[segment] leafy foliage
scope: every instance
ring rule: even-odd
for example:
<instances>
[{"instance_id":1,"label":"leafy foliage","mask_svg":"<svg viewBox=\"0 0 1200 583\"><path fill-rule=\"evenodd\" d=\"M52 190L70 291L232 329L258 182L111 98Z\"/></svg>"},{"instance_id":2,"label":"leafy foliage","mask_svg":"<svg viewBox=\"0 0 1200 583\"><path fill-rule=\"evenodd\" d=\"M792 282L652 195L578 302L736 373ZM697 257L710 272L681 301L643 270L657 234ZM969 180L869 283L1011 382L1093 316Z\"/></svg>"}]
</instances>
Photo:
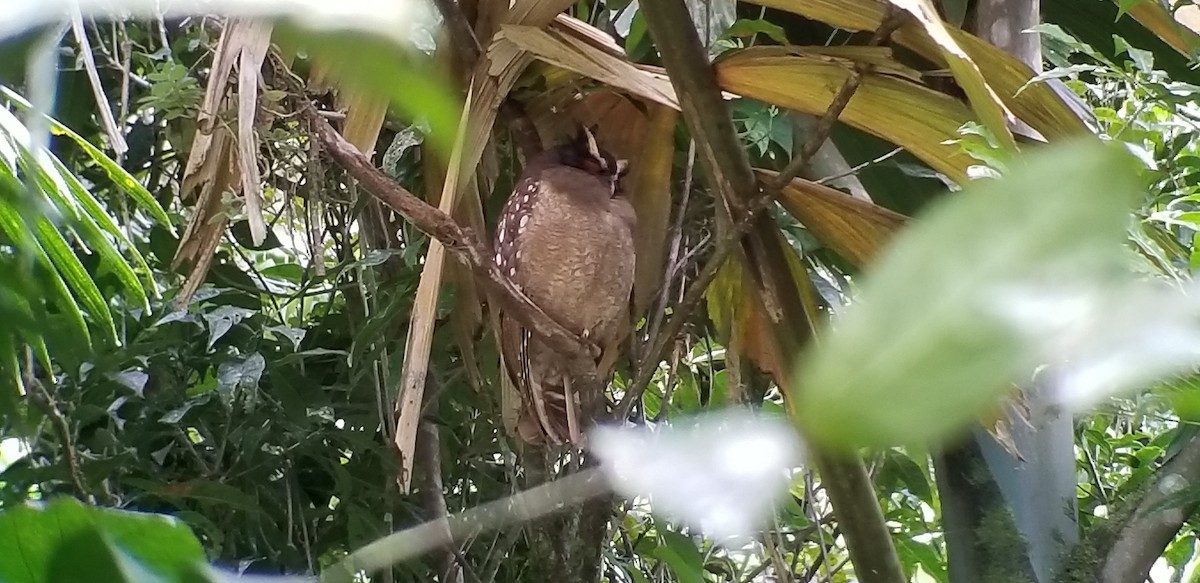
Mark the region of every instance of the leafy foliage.
<instances>
[{"instance_id":1,"label":"leafy foliage","mask_svg":"<svg viewBox=\"0 0 1200 583\"><path fill-rule=\"evenodd\" d=\"M346 34L313 35L284 24L275 32L295 71L313 78L336 61L337 97L296 93L283 69L266 66L255 119L268 237L253 246L242 197L226 191L203 203L179 198L208 70L217 52L215 28L199 20L89 24L100 82L131 149L112 159L84 66L65 58L54 119L40 117L17 92L5 89L0 117L0 322L0 390L1 417L0 444L19 442L23 453L0 466L0 542L36 531L38 540L16 559L0 556L0 578L31 581L76 576L83 565L114 580L228 578L205 561L240 573L319 573L382 535L441 516L479 507L537 483L541 477L498 428L496 350L473 311L471 289L451 277L438 297L422 424L439 435L407 494L397 489L398 458L391 441L416 292L430 239L359 191L315 146L296 104L326 100L345 112L347 130L374 87L404 115L383 118L376 163L412 192L437 192L460 105L442 83L449 68L418 53L397 57L378 39ZM838 254L828 232L857 234L853 228L817 230L778 206L770 212L790 255L782 266L812 291L813 321L843 316L798 369L799 387L780 387L763 369L765 336L736 268L719 275L707 309L694 310L665 361L646 363L655 373L630 420L661 431L682 417L745 404L771 414L790 411L821 445L870 443L869 466L901 567L913 581L949 581L941 492L923 447L962 429L1046 352L978 318L1001 275L1033 278L1041 260L1087 277L1132 266L1145 277L1186 283L1199 262L1195 88L1158 69L1179 59L1122 39L1096 50L1067 33L1080 26L1043 27L1051 70L1026 86L1028 102L1005 103L1015 110L1037 102L1055 140L1077 124L1062 121L1063 104L1046 101L1045 81L1064 80L1093 106L1101 136L1131 149L1151 194L1135 202L1126 157L1092 146L1037 153L1030 165L995 152L998 137L974 122L976 108L929 80L952 45L907 45L924 63L841 47L863 12L837 11L838 3L776 3L793 12L723 1L703 35L725 85L742 78L746 94L729 104L736 130L755 167L780 171L810 136L787 106L819 116L849 69L864 61L885 66L887 74L869 78L832 137L846 168L827 172L856 178L878 206L918 218L894 248L866 267ZM739 546L671 519L644 496L619 501L601 549L607 581L857 580L826 483L808 468L790 475L790 487L761 531ZM1196 379L1186 374L1155 390L1109 400L1077 422L1081 520L1087 528L1104 527L1194 435ZM615 399L632 387L640 360L726 228L721 201L701 178L684 131L676 133L668 270L660 302L644 319L610 387ZM392 580L447 580L446 569L464 569L469 580L530 581L546 561L537 526L479 534L454 552L395 565ZM544 60L517 84L527 102L552 109L611 90L583 75L596 64ZM658 57L636 4L580 2L568 12L607 31L635 62L655 64ZM489 222L521 162L506 133L496 132L474 177L483 192L481 216L461 220ZM182 303L176 253L193 242L183 225L195 215L220 226L204 285ZM1011 64L951 31L973 58L1005 66L970 77L972 93L1013 80ZM1163 556L1179 574L1193 561L1194 531L1189 524ZM1003 178L942 199L966 174ZM1137 219L1124 233L1139 259L1117 247L1130 214ZM217 127L236 126L231 106L218 112ZM606 115L619 126L629 111L614 107ZM39 145L39 125L49 125L53 140ZM946 2L947 14L965 13L965 3Z\"/></svg>"}]
</instances>

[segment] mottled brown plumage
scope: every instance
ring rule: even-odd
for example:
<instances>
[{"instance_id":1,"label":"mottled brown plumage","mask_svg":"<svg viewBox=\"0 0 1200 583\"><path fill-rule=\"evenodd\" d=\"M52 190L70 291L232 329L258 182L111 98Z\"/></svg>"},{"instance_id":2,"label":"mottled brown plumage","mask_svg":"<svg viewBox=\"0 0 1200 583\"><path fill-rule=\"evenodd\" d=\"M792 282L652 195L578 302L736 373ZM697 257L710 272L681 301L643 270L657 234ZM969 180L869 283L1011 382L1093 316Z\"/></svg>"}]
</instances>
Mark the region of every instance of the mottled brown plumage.
<instances>
[{"instance_id":1,"label":"mottled brown plumage","mask_svg":"<svg viewBox=\"0 0 1200 583\"><path fill-rule=\"evenodd\" d=\"M530 160L506 203L496 228L493 260L533 302L566 328L587 338L603 349L613 346L628 323L628 304L634 277L635 259L633 237L635 214L620 185L627 165L599 149L592 133L584 128L572 142L541 153ZM565 442L580 446L581 434L602 394L580 394L571 385L562 356L535 339L515 321L500 314L501 344L505 372L521 398L515 427L509 427L526 443Z\"/></svg>"}]
</instances>

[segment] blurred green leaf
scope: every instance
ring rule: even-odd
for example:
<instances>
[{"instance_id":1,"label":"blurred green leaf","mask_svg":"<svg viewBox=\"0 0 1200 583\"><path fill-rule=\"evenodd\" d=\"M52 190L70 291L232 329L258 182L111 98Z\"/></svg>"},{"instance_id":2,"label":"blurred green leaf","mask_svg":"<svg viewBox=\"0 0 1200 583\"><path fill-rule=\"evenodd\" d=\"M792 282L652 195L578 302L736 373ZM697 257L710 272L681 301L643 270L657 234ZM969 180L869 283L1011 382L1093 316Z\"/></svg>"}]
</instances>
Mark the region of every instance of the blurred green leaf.
<instances>
[{"instance_id":1,"label":"blurred green leaf","mask_svg":"<svg viewBox=\"0 0 1200 583\"><path fill-rule=\"evenodd\" d=\"M680 583L703 583L703 569L704 563L703 556L689 537L673 531L661 530L659 533L665 543L654 550L654 556L668 564L677 576Z\"/></svg>"},{"instance_id":2,"label":"blurred green leaf","mask_svg":"<svg viewBox=\"0 0 1200 583\"><path fill-rule=\"evenodd\" d=\"M432 68L427 56L415 51L409 51L385 39L360 32L316 32L280 23L276 26L272 39L286 50L306 54L337 65L328 71L341 83L386 97L412 121L420 120L429 125L431 142L444 159L449 159L462 107L462 100L450 90L447 77Z\"/></svg>"},{"instance_id":3,"label":"blurred green leaf","mask_svg":"<svg viewBox=\"0 0 1200 583\"><path fill-rule=\"evenodd\" d=\"M999 315L996 304L1008 286L1053 283L1089 285L1123 272L1123 244L1130 209L1139 191L1134 165L1127 153L1089 139L1041 149L1002 180L977 182L959 195L942 200L898 237L862 283L861 296L844 313L817 350L809 349L799 361L791 406L797 422L809 436L841 447L921 443L942 438L961 428L991 405L1022 372L1030 373L1038 357L1016 329ZM1059 185L1048 194L1045 184Z\"/></svg>"},{"instance_id":4,"label":"blurred green leaf","mask_svg":"<svg viewBox=\"0 0 1200 583\"><path fill-rule=\"evenodd\" d=\"M173 518L161 515L87 506L72 498L58 498L48 503L13 507L0 512L0 545L5 551L0 561L0 579L8 583L37 583L75 580L115 581L140 580L117 577L118 573L152 572L172 581L182 581L195 565L204 560L204 552L191 530ZM67 565L62 561L79 561Z\"/></svg>"},{"instance_id":5,"label":"blurred green leaf","mask_svg":"<svg viewBox=\"0 0 1200 583\"><path fill-rule=\"evenodd\" d=\"M55 550L50 562L50 569L45 581L80 581L95 580L117 583L166 583L168 580L152 572L110 542L108 538L96 527L90 526L65 537Z\"/></svg>"}]
</instances>

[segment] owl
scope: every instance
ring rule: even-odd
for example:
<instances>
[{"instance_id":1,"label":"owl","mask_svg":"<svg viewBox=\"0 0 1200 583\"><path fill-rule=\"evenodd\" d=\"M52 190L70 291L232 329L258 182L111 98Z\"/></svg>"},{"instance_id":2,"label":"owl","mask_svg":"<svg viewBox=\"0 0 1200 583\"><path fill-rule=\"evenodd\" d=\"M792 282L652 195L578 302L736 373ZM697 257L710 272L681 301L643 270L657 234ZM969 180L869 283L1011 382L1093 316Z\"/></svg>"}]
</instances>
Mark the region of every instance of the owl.
<instances>
[{"instance_id":1,"label":"owl","mask_svg":"<svg viewBox=\"0 0 1200 583\"><path fill-rule=\"evenodd\" d=\"M530 158L503 209L494 234L494 262L530 300L561 325L606 351L614 350L629 322L629 302L635 273L634 210L621 187L628 163L600 149L593 132L582 127L574 139ZM508 431L527 444L564 443L582 447L582 433L603 400L603 394L581 394L571 384L564 358L534 337L514 320L500 314L500 339L504 373L520 398L514 420L506 419Z\"/></svg>"}]
</instances>

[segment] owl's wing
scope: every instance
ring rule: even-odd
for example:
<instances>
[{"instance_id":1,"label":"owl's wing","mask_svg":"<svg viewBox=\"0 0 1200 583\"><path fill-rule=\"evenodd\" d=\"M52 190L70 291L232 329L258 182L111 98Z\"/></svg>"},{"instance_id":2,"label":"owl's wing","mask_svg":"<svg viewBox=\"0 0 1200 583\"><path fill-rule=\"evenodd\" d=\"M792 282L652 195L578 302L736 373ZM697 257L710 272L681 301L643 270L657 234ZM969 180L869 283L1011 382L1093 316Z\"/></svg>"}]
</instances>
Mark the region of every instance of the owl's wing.
<instances>
[{"instance_id":1,"label":"owl's wing","mask_svg":"<svg viewBox=\"0 0 1200 583\"><path fill-rule=\"evenodd\" d=\"M529 219L533 205L532 200L537 188L537 180L531 176L523 176L516 184L502 210L497 226L493 243L494 254L493 263L520 288L518 275L520 268L520 236ZM529 375L521 373L528 368L528 356L521 348L523 344L527 344L527 332L515 321L501 313L500 325L501 329L501 349L506 371L511 381L523 392L528 390L527 380Z\"/></svg>"},{"instance_id":2,"label":"owl's wing","mask_svg":"<svg viewBox=\"0 0 1200 583\"><path fill-rule=\"evenodd\" d=\"M532 362L534 349L530 332L512 319L501 314L501 350L507 384L515 394L508 397L518 401L505 406L512 408L515 419L506 419L506 429L528 443L541 443L547 438L556 443L562 443L562 435L566 434L566 411L562 402L563 386L548 387L533 379L542 375L534 375ZM556 390L559 402L547 402L547 396Z\"/></svg>"},{"instance_id":3,"label":"owl's wing","mask_svg":"<svg viewBox=\"0 0 1200 583\"><path fill-rule=\"evenodd\" d=\"M526 368L525 356L520 349L520 338L525 332L516 322L501 312L498 319L498 336L502 368L500 372L502 392L502 415L505 428L511 436L520 436L529 432L522 428L528 385L526 381L528 375L523 373Z\"/></svg>"},{"instance_id":4,"label":"owl's wing","mask_svg":"<svg viewBox=\"0 0 1200 583\"><path fill-rule=\"evenodd\" d=\"M502 314L501 319L501 350L504 362L505 373L518 390L523 392L528 390L528 363L527 339L528 332L514 320Z\"/></svg>"},{"instance_id":5,"label":"owl's wing","mask_svg":"<svg viewBox=\"0 0 1200 583\"><path fill-rule=\"evenodd\" d=\"M500 324L501 349L505 372L521 401L515 428L520 437L528 442L535 443L548 436L555 441L559 441L549 421L549 416L541 386L534 386L531 363L530 333L515 321L501 313ZM495 234L493 262L521 289L521 237L530 220L531 213L538 193L539 183L536 175L527 175L518 180L502 211ZM535 415L529 415L531 407Z\"/></svg>"}]
</instances>

